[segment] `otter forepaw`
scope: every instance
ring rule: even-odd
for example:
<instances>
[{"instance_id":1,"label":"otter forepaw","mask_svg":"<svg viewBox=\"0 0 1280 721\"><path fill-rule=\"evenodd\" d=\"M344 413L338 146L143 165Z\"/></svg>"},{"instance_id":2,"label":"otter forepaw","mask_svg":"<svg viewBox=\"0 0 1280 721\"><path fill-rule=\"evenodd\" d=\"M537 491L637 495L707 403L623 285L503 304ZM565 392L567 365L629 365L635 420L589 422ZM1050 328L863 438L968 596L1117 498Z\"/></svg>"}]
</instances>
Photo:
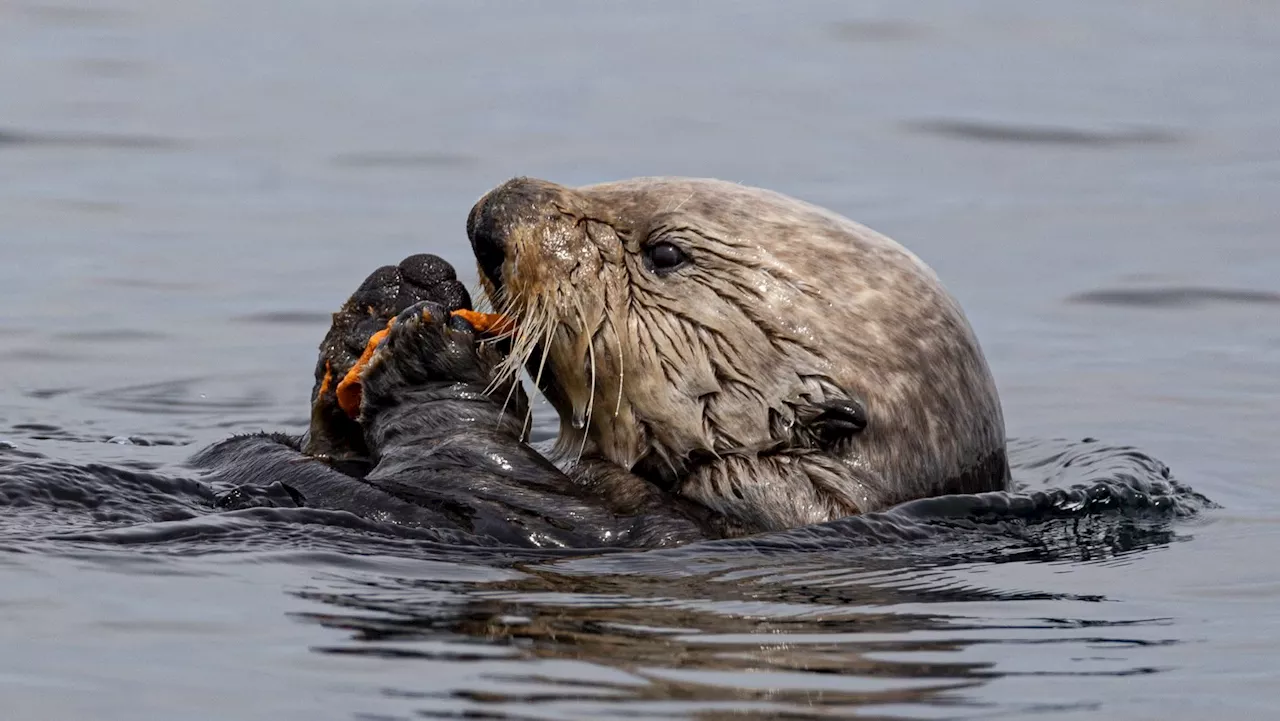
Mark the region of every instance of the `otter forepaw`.
<instances>
[{"instance_id":1,"label":"otter forepaw","mask_svg":"<svg viewBox=\"0 0 1280 721\"><path fill-rule=\"evenodd\" d=\"M379 407L392 402L407 391L431 384L467 384L480 391L489 389L499 357L478 342L476 329L467 313L461 313L435 302L425 301L412 305L390 321L385 329L372 336L361 356L336 387L336 396L343 410L353 417L362 417L370 407Z\"/></svg>"},{"instance_id":2,"label":"otter forepaw","mask_svg":"<svg viewBox=\"0 0 1280 721\"><path fill-rule=\"evenodd\" d=\"M355 420L359 406L358 395L352 413L350 403L339 402L338 386L365 355L372 337L386 329L389 322L407 308L424 301L434 302L447 312L471 309L471 300L465 286L458 281L454 269L444 260L434 255L421 254L408 257L396 266L384 266L372 272L333 317L332 324L320 347L312 398L312 418L306 449L309 454L336 458L366 455L362 430Z\"/></svg>"}]
</instances>

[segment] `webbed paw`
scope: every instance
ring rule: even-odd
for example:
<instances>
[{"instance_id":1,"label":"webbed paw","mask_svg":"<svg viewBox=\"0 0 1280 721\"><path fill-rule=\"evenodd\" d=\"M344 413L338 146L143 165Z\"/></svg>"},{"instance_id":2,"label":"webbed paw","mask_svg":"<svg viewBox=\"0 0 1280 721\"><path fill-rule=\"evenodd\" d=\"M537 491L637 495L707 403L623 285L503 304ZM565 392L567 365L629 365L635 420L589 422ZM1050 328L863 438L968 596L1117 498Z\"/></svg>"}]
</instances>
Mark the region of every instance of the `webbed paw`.
<instances>
[{"instance_id":1,"label":"webbed paw","mask_svg":"<svg viewBox=\"0 0 1280 721\"><path fill-rule=\"evenodd\" d=\"M476 389L488 389L501 356L492 349L478 343L478 331L467 316L431 300L413 304L390 321L386 329L373 336L358 361L338 385L337 397L344 410L355 415L363 415L368 409L391 402L404 391L430 384L464 384Z\"/></svg>"},{"instance_id":2,"label":"webbed paw","mask_svg":"<svg viewBox=\"0 0 1280 721\"><path fill-rule=\"evenodd\" d=\"M386 329L389 322L407 308L423 301L433 302L448 312L471 309L471 300L465 286L459 282L451 265L435 255L419 254L408 257L395 266L384 266L372 272L333 317L332 324L321 345L313 386L311 422L305 449L308 454L338 459L368 456L362 429L357 420L359 402L357 396L352 413L344 409L344 405L352 409L350 397L345 405L339 397L339 386L365 354L371 338Z\"/></svg>"}]
</instances>

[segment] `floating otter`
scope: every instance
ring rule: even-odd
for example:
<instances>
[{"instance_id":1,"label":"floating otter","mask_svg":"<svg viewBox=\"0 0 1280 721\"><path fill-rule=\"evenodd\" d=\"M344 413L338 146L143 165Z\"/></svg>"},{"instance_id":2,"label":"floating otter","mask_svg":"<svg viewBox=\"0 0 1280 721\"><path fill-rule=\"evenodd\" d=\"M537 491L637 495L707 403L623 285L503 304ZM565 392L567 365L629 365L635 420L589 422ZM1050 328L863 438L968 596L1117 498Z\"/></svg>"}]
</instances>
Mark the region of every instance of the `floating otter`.
<instances>
[{"instance_id":1,"label":"floating otter","mask_svg":"<svg viewBox=\"0 0 1280 721\"><path fill-rule=\"evenodd\" d=\"M320 352L310 432L303 441L263 436L232 439L197 459L231 481L248 482L244 461L262 472L263 444L277 444L276 456L295 460L280 477L297 501L420 524L443 525L508 543L659 545L797 527L937 495L1004 490L1009 481L1002 413L990 371L963 313L929 268L894 241L828 211L770 191L710 180L651 178L570 189L540 180L515 179L486 194L469 213L467 229L488 298L511 329L489 338L475 326L470 299L446 263L428 255L375 271L337 315ZM517 378L522 365L557 410L562 428L555 448L544 456L525 443L527 400Z\"/></svg>"}]
</instances>

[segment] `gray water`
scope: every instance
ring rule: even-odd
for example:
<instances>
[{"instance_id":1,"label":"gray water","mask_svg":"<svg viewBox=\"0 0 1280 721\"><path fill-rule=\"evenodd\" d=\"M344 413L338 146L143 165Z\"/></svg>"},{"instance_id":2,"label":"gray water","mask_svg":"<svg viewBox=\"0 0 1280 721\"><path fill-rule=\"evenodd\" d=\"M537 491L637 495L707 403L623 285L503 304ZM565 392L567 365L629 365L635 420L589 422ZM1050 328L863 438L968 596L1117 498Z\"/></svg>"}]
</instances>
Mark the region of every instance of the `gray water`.
<instances>
[{"instance_id":1,"label":"gray water","mask_svg":"<svg viewBox=\"0 0 1280 721\"><path fill-rule=\"evenodd\" d=\"M469 270L465 212L483 191L515 174L572 184L649 174L713 176L779 190L833 209L899 239L934 267L968 312L996 375L1012 437L1089 438L1141 448L1222 507L1176 525L1163 541L1066 554L903 563L854 552L785 559L564 560L500 567L380 545L280 531L278 549L231 534L205 549L199 535L167 543L56 546L8 540L0 553L0 717L7 719L396 719L474 713L528 718L755 717L1257 719L1280 715L1280 490L1275 479L1280 372L1280 5L1239 1L635 3L121 1L0 3L0 448L73 462L164 470L230 432L303 428L315 350L330 314L371 268L426 250Z\"/></svg>"}]
</instances>

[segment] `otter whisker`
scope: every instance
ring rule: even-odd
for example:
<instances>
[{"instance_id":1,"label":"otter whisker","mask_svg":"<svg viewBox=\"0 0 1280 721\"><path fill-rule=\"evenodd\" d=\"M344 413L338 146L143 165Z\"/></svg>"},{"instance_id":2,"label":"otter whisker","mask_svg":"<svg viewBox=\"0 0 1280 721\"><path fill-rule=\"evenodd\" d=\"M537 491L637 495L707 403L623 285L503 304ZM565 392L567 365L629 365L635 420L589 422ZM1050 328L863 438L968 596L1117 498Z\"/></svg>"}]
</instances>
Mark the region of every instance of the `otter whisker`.
<instances>
[{"instance_id":1,"label":"otter whisker","mask_svg":"<svg viewBox=\"0 0 1280 721\"><path fill-rule=\"evenodd\" d=\"M518 379L511 374L504 373L505 380L509 385L507 393L505 397L498 416L499 424L505 416L506 411L510 404L515 394L515 392L519 384Z\"/></svg>"},{"instance_id":2,"label":"otter whisker","mask_svg":"<svg viewBox=\"0 0 1280 721\"><path fill-rule=\"evenodd\" d=\"M530 357L535 347L540 344L542 347L542 351L537 373L533 376L534 385L540 389L542 377L549 358L555 333L557 329L556 324L553 320L549 319L542 330L540 342L530 348Z\"/></svg>"},{"instance_id":3,"label":"otter whisker","mask_svg":"<svg viewBox=\"0 0 1280 721\"><path fill-rule=\"evenodd\" d=\"M556 325L553 318L549 314L545 316L547 320L545 324L545 333L542 344L543 350L537 373L534 379L534 387L540 390L542 374L548 358L551 346L552 337L556 329ZM526 426L531 422L532 412L532 404L529 404L526 416ZM532 347L536 347L536 345L531 347L530 356L532 355Z\"/></svg>"},{"instance_id":4,"label":"otter whisker","mask_svg":"<svg viewBox=\"0 0 1280 721\"><path fill-rule=\"evenodd\" d=\"M490 393L504 383L510 384L497 419L500 424L519 386L518 377L528 356L531 355L534 343L529 339L538 337L529 330L546 321L545 315L518 307L528 303L517 303L506 297L505 289L494 304L495 309L500 309L502 316L526 319L491 340L497 341L503 338L514 338L511 349L497 368L486 394ZM527 411L522 428L522 435L528 431L531 417Z\"/></svg>"},{"instance_id":5,"label":"otter whisker","mask_svg":"<svg viewBox=\"0 0 1280 721\"><path fill-rule=\"evenodd\" d=\"M618 340L618 351L616 354L618 361L618 386L615 407L612 417L617 418L620 412L623 395L623 391L625 376L625 345L618 329L618 324L611 319L609 324Z\"/></svg>"},{"instance_id":6,"label":"otter whisker","mask_svg":"<svg viewBox=\"0 0 1280 721\"><path fill-rule=\"evenodd\" d=\"M580 461L585 449L593 414L596 389L596 365L594 347L594 332L588 330L585 315L579 298L574 296L581 332L586 337L590 370L590 384L584 423L582 430L582 437L578 454L578 460Z\"/></svg>"},{"instance_id":7,"label":"otter whisker","mask_svg":"<svg viewBox=\"0 0 1280 721\"><path fill-rule=\"evenodd\" d=\"M519 357L519 363L514 367L513 372L518 375L522 369L527 367L529 360L536 349L537 345L536 339L547 332L542 328L547 328L553 325L554 319L539 306L537 311L538 319L533 326L525 343L525 347ZM523 427L526 431L532 427L533 405L531 401L526 403L526 409ZM537 389L537 381L535 381L535 393Z\"/></svg>"},{"instance_id":8,"label":"otter whisker","mask_svg":"<svg viewBox=\"0 0 1280 721\"><path fill-rule=\"evenodd\" d=\"M488 295L482 282L478 281L468 288L469 298L477 299L472 310L480 311L493 310L494 306Z\"/></svg>"},{"instance_id":9,"label":"otter whisker","mask_svg":"<svg viewBox=\"0 0 1280 721\"><path fill-rule=\"evenodd\" d=\"M514 317L522 319L511 332L514 339L508 355L502 365L503 374L508 378L513 378L518 375L525 361L526 362L539 335L533 331L542 321L542 313L535 305L533 308L519 309L508 308L507 313L516 312Z\"/></svg>"},{"instance_id":10,"label":"otter whisker","mask_svg":"<svg viewBox=\"0 0 1280 721\"><path fill-rule=\"evenodd\" d=\"M513 344L509 353L498 366L495 376L486 392L489 393L496 389L501 383L511 381L514 377L515 373L512 372L512 358L519 358L519 344L518 339ZM491 342L495 342L502 339L498 338L494 338ZM503 303L504 307L509 304Z\"/></svg>"},{"instance_id":11,"label":"otter whisker","mask_svg":"<svg viewBox=\"0 0 1280 721\"><path fill-rule=\"evenodd\" d=\"M510 384L499 415L499 419L505 416L519 384L518 377L537 346L537 341L545 332L544 328L554 320L535 299L523 299L517 305L504 297L498 305L505 316L521 319L509 332L508 337L514 338L510 351L499 367L492 384L493 388L503 382ZM532 406L528 404L522 428L522 434L528 431L532 418Z\"/></svg>"}]
</instances>

